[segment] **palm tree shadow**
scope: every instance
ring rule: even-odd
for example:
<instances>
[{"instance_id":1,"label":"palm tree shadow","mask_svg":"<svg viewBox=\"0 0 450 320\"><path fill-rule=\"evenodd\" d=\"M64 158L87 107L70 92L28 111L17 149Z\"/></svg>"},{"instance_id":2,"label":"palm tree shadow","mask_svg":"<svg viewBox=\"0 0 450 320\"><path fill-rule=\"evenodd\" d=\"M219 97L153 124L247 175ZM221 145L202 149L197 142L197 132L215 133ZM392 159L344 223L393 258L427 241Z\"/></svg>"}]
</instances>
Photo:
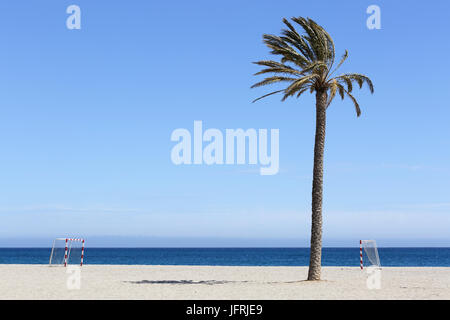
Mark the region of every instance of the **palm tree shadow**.
<instances>
[{"instance_id":1,"label":"palm tree shadow","mask_svg":"<svg viewBox=\"0 0 450 320\"><path fill-rule=\"evenodd\" d=\"M134 284L159 284L182 285L198 285L196 284L205 285L217 285L235 283L250 283L255 281L238 281L216 280L202 280L198 281L190 280L139 280L135 281L125 281L123 282ZM326 280L315 281L303 280L299 280L295 281L284 281L262 282L268 284L289 284L300 283L298 284L305 283L314 283L325 282Z\"/></svg>"},{"instance_id":2,"label":"palm tree shadow","mask_svg":"<svg viewBox=\"0 0 450 320\"><path fill-rule=\"evenodd\" d=\"M280 281L266 282L264 283L271 284L292 284L299 283L297 284L314 283L318 283L329 282L329 280L324 280L320 279L322 280L312 280L314 281L308 280L304 280L286 281Z\"/></svg>"},{"instance_id":3,"label":"palm tree shadow","mask_svg":"<svg viewBox=\"0 0 450 320\"><path fill-rule=\"evenodd\" d=\"M189 280L140 280L138 281L123 281L125 282L135 284L158 284L187 285L197 284L212 285L217 285L231 283L246 283L250 281L229 281L221 280L223 281L211 280L203 280L199 281Z\"/></svg>"}]
</instances>

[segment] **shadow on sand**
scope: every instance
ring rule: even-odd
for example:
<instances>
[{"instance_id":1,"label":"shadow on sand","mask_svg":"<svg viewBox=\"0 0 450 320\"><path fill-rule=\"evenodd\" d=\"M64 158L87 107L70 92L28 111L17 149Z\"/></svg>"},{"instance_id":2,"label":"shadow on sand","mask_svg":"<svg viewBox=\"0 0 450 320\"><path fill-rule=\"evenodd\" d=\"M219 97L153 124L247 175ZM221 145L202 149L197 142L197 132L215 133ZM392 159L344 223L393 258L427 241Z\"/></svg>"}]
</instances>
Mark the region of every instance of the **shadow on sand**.
<instances>
[{"instance_id":1,"label":"shadow on sand","mask_svg":"<svg viewBox=\"0 0 450 320\"><path fill-rule=\"evenodd\" d=\"M228 281L224 280L220 281L216 280L202 280L198 281L190 280L140 280L138 281L125 281L123 282L134 284L161 284L184 285L182 284L189 285L197 284L210 285L216 285L234 283L250 283L255 281ZM275 282L261 282L267 284L282 284L303 283L307 283L310 281L304 280L299 280L297 281L282 281L278 282L274 281Z\"/></svg>"},{"instance_id":2,"label":"shadow on sand","mask_svg":"<svg viewBox=\"0 0 450 320\"><path fill-rule=\"evenodd\" d=\"M231 283L246 283L250 281L227 281L205 280L198 281L188 280L141 280L139 281L123 281L125 282L135 284L175 284L173 285L185 284L189 285L194 284L198 284L213 285Z\"/></svg>"}]
</instances>

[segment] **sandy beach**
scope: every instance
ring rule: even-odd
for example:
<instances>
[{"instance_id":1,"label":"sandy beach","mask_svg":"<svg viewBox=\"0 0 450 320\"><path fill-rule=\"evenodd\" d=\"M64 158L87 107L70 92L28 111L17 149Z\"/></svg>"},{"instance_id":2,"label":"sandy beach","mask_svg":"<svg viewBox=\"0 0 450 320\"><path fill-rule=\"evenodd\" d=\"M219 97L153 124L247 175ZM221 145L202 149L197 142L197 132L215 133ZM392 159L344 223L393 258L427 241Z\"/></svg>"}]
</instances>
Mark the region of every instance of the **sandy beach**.
<instances>
[{"instance_id":1,"label":"sandy beach","mask_svg":"<svg viewBox=\"0 0 450 320\"><path fill-rule=\"evenodd\" d=\"M0 265L0 299L248 299L252 300L267 299L450 299L450 268L388 267L381 269L381 289L368 289L366 282L369 274L354 267L323 267L322 282L305 282L307 267L238 267L216 266L146 266L86 265L81 268L80 289L68 289L67 284L70 275L64 267L50 267L46 265Z\"/></svg>"}]
</instances>

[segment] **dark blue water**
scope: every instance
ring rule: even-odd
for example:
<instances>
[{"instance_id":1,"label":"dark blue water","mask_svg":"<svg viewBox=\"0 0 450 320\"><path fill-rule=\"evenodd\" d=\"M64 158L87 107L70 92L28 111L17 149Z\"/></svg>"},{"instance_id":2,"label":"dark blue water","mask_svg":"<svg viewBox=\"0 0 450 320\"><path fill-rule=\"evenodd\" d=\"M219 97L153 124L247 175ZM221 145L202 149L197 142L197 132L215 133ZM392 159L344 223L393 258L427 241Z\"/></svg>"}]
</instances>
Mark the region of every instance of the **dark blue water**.
<instances>
[{"instance_id":1,"label":"dark blue water","mask_svg":"<svg viewBox=\"0 0 450 320\"><path fill-rule=\"evenodd\" d=\"M138 265L215 265L238 266L307 266L309 261L309 249L305 248L86 248L84 264L115 264ZM378 248L382 266L445 266L450 267L450 248ZM0 248L0 264L47 264L51 249L47 248ZM359 248L324 248L322 260L324 266L359 266Z\"/></svg>"}]
</instances>

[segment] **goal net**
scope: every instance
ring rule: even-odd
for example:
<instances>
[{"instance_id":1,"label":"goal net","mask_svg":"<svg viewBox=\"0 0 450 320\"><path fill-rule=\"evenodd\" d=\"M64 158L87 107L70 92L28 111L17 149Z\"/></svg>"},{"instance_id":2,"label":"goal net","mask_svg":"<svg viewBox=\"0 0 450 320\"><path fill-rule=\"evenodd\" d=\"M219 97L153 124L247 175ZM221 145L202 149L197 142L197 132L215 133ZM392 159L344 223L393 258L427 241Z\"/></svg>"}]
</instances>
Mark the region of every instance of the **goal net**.
<instances>
[{"instance_id":1,"label":"goal net","mask_svg":"<svg viewBox=\"0 0 450 320\"><path fill-rule=\"evenodd\" d=\"M58 238L53 241L53 243L49 261L49 265L59 265L66 266L69 264L78 264L81 266L83 265L84 251L84 239L78 238Z\"/></svg>"},{"instance_id":2,"label":"goal net","mask_svg":"<svg viewBox=\"0 0 450 320\"><path fill-rule=\"evenodd\" d=\"M376 267L381 268L381 266L377 248L376 241L374 240L360 240L360 266L362 270L364 266L365 267Z\"/></svg>"}]
</instances>

